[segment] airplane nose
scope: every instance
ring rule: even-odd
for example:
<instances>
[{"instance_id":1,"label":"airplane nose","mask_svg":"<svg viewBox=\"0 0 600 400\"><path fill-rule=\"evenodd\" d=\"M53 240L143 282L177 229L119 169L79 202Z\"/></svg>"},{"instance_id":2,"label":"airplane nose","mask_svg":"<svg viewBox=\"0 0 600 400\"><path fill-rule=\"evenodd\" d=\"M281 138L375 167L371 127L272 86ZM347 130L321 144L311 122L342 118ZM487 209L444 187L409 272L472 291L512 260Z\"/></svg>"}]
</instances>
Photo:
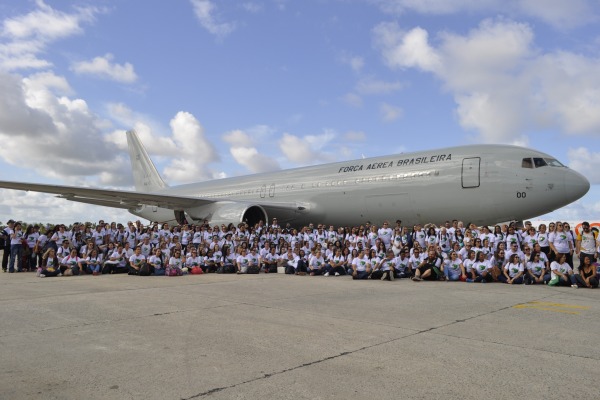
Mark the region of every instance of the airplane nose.
<instances>
[{"instance_id":1,"label":"airplane nose","mask_svg":"<svg viewBox=\"0 0 600 400\"><path fill-rule=\"evenodd\" d=\"M565 176L565 194L568 202L570 203L575 201L579 199L585 195L589 191L590 187L590 183L584 176L577 172L570 169Z\"/></svg>"}]
</instances>

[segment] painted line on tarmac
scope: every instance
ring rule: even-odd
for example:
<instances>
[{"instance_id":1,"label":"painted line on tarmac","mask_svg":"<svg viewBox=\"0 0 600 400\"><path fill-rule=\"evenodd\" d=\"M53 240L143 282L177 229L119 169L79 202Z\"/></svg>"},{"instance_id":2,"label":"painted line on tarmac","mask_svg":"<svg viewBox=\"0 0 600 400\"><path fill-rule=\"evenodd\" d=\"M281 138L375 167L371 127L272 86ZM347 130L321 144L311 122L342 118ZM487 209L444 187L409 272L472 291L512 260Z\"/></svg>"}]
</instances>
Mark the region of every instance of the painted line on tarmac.
<instances>
[{"instance_id":1,"label":"painted line on tarmac","mask_svg":"<svg viewBox=\"0 0 600 400\"><path fill-rule=\"evenodd\" d=\"M527 303L520 304L513 306L513 308L520 309L533 309L561 313L576 315L579 315L581 310L582 311L588 310L592 307L586 306L549 302L532 301Z\"/></svg>"}]
</instances>

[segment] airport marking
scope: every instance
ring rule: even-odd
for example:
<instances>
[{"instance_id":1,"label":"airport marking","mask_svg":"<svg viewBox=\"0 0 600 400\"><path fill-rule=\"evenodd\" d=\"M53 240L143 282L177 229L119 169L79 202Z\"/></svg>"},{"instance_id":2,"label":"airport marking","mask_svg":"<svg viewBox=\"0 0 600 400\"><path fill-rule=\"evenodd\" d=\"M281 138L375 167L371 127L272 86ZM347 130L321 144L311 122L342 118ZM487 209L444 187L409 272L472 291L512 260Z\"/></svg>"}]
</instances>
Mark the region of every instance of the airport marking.
<instances>
[{"instance_id":1,"label":"airport marking","mask_svg":"<svg viewBox=\"0 0 600 400\"><path fill-rule=\"evenodd\" d=\"M577 305L567 304L548 302L533 301L527 303L515 305L513 308L520 309L532 309L562 313L577 315L579 315L581 310L582 311L588 310L592 307L586 306L581 306Z\"/></svg>"}]
</instances>

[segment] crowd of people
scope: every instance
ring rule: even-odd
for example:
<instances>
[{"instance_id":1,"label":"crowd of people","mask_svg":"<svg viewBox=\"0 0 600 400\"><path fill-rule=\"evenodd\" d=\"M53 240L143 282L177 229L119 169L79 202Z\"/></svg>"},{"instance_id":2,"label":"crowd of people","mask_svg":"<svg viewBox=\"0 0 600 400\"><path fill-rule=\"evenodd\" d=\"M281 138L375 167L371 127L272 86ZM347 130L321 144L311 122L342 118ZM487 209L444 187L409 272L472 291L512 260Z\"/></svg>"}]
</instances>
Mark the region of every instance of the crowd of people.
<instances>
[{"instance_id":1,"label":"crowd of people","mask_svg":"<svg viewBox=\"0 0 600 400\"><path fill-rule=\"evenodd\" d=\"M527 221L521 229L514 223L501 226L480 226L455 220L439 224L418 225L408 228L398 219L393 227L388 221L379 226L368 223L354 227L315 226L311 224L300 229L279 226L276 218L269 225L261 222L252 227L246 224L211 226L206 222L172 227L155 223L145 226L140 221L124 224L110 223L75 223L68 229L64 224L49 228L30 224L24 230L22 223L10 220L2 232L4 243L3 272L35 271L40 278L85 274L97 275L112 274L181 276L186 274L229 273L243 274L284 272L288 274L318 276L350 276L354 279L394 280L408 277L415 282L437 280L472 282L499 282L509 284L543 284L597 289L600 270L597 261L600 243L597 232L590 229L589 223L583 221L581 234L574 234L568 224L559 221L535 228ZM579 267L574 269L573 256L579 257Z\"/></svg>"}]
</instances>

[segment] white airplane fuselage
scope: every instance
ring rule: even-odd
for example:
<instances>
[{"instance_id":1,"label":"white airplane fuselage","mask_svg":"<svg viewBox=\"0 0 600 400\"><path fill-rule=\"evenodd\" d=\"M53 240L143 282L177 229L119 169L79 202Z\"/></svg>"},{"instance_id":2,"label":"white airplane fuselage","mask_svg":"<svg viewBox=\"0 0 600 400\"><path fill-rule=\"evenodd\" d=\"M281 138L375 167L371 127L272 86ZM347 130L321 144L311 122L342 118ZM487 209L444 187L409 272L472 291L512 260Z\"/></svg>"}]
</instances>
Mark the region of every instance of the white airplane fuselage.
<instances>
[{"instance_id":1,"label":"white airplane fuselage","mask_svg":"<svg viewBox=\"0 0 600 400\"><path fill-rule=\"evenodd\" d=\"M186 217L187 221L208 219L210 223L241 222L245 211L251 210L252 220L277 218L280 225L288 222L294 226L301 226L311 222L343 226L359 225L367 221L378 224L386 220L402 220L404 225L432 222L436 223L456 219L481 225L503 221L528 219L553 211L582 197L589 189L589 182L580 174L560 164L550 155L522 147L502 145L471 145L412 153L400 154L222 179L161 189L154 193L197 197L204 199L215 199L216 203L174 211L169 209L153 206L144 206L128 209L134 214L152 221L165 222ZM277 207L278 203L294 206ZM547 165L535 160L544 160Z\"/></svg>"}]
</instances>

